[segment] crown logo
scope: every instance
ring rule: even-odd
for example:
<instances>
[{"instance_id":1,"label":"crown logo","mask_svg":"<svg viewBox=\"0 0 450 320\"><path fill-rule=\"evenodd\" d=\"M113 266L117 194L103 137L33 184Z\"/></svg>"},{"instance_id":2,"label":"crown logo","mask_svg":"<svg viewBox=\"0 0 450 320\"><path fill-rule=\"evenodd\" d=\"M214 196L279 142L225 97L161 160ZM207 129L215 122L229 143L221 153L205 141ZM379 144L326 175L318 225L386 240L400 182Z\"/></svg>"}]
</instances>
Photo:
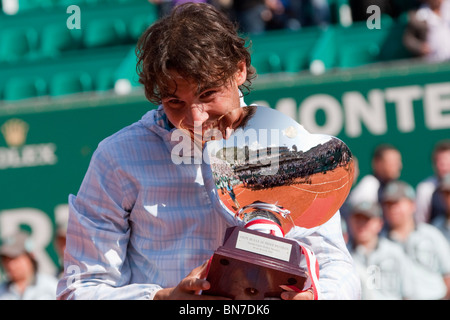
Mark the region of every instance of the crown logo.
<instances>
[{"instance_id":1,"label":"crown logo","mask_svg":"<svg viewBox=\"0 0 450 320\"><path fill-rule=\"evenodd\" d=\"M29 127L29 126L25 121L18 119L10 119L1 126L1 131L8 146L13 147L17 147L22 145L25 143Z\"/></svg>"}]
</instances>

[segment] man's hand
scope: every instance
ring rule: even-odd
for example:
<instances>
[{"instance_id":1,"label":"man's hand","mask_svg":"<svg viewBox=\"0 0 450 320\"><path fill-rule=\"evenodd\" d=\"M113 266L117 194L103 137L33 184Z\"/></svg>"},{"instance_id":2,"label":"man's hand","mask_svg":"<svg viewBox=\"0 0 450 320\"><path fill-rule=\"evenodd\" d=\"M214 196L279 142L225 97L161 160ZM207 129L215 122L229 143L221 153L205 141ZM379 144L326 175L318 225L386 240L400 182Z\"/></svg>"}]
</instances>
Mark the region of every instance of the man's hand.
<instances>
[{"instance_id":1,"label":"man's hand","mask_svg":"<svg viewBox=\"0 0 450 320\"><path fill-rule=\"evenodd\" d=\"M308 289L308 290L300 292L288 291L284 292L281 294L281 298L284 300L314 300L314 294L312 289Z\"/></svg>"},{"instance_id":2,"label":"man's hand","mask_svg":"<svg viewBox=\"0 0 450 320\"><path fill-rule=\"evenodd\" d=\"M200 295L200 291L210 289L210 284L208 281L203 279L206 275L208 260L204 264L192 270L176 287L172 288L167 288L159 290L154 296L154 300L223 300L227 298L221 297L204 295Z\"/></svg>"}]
</instances>

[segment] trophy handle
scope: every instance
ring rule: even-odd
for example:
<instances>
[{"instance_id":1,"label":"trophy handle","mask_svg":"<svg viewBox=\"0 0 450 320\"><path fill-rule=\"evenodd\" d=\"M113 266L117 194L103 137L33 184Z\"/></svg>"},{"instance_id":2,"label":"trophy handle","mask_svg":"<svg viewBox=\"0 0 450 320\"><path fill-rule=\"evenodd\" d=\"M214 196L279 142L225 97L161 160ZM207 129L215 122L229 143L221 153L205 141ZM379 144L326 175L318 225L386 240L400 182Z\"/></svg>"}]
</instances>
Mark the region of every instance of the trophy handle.
<instances>
[{"instance_id":1,"label":"trophy handle","mask_svg":"<svg viewBox=\"0 0 450 320\"><path fill-rule=\"evenodd\" d=\"M256 230L260 232L269 234L280 237L284 237L287 232L294 227L294 223L290 214L291 212L279 205L264 202L258 200L242 208L235 214L235 218L244 222L247 229Z\"/></svg>"}]
</instances>

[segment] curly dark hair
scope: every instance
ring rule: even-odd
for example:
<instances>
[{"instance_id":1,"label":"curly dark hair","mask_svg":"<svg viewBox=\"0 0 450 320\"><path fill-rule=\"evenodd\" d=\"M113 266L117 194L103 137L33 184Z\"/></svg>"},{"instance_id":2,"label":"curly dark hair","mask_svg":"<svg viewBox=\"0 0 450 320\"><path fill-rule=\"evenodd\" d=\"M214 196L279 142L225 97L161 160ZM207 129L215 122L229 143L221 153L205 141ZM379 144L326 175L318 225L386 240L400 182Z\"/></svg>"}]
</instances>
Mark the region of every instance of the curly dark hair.
<instances>
[{"instance_id":1,"label":"curly dark hair","mask_svg":"<svg viewBox=\"0 0 450 320\"><path fill-rule=\"evenodd\" d=\"M171 14L157 21L146 30L138 41L136 52L138 58L137 69L139 76L139 82L144 85L145 95L150 102L160 104L163 97L174 93L169 91L170 84L175 84L170 71L175 71L183 77L195 81L199 88L219 87L227 84L238 70L239 63L245 61L247 68L247 78L245 83L240 87L241 91L249 91L252 81L256 75L255 70L251 65L251 58L245 39L241 38L237 32L237 28L234 23L230 21L228 17L211 5L203 3L187 3L174 8Z\"/></svg>"}]
</instances>

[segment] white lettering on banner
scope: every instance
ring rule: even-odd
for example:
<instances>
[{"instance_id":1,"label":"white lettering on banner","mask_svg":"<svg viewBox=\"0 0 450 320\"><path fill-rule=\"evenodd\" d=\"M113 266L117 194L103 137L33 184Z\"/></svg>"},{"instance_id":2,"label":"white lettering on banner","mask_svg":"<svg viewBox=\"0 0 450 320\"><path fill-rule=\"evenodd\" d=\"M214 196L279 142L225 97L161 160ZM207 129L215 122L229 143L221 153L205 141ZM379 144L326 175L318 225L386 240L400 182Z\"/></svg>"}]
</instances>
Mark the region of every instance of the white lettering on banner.
<instances>
[{"instance_id":1,"label":"white lettering on banner","mask_svg":"<svg viewBox=\"0 0 450 320\"><path fill-rule=\"evenodd\" d=\"M427 107L425 109L425 120L427 127L433 130L438 129L450 128L450 82L438 84L429 85L425 86L425 95L424 102Z\"/></svg>"},{"instance_id":2,"label":"white lettering on banner","mask_svg":"<svg viewBox=\"0 0 450 320\"><path fill-rule=\"evenodd\" d=\"M46 247L52 242L53 238L52 222L46 213L36 208L19 208L17 209L13 209L0 211L0 233L2 238L6 237L20 230L21 225L28 225L31 229L31 237L33 246L32 250L38 262L40 271L55 275L56 267L46 250Z\"/></svg>"},{"instance_id":3,"label":"white lettering on banner","mask_svg":"<svg viewBox=\"0 0 450 320\"><path fill-rule=\"evenodd\" d=\"M387 125L386 121L379 121L387 118L386 117L383 92L379 90L371 90L368 95L369 102L358 92L349 92L344 94L343 98L343 102L345 110L346 127L346 134L350 137L360 136L362 132L361 124L364 123L370 132L371 132L375 135L381 135L386 133L387 129Z\"/></svg>"},{"instance_id":4,"label":"white lettering on banner","mask_svg":"<svg viewBox=\"0 0 450 320\"><path fill-rule=\"evenodd\" d=\"M56 149L56 145L53 143L47 143L43 144L26 145L19 147L0 147L0 169L4 169L15 168L39 166L52 165L56 164L57 160L57 157L55 153Z\"/></svg>"},{"instance_id":5,"label":"white lettering on banner","mask_svg":"<svg viewBox=\"0 0 450 320\"><path fill-rule=\"evenodd\" d=\"M419 86L407 86L409 87L390 88L386 89L385 93L386 95L386 101L391 102L396 104L396 115L398 123L398 127L399 131L404 132L412 132L415 128L415 123L414 116L413 101L421 98L423 94L423 89Z\"/></svg>"},{"instance_id":6,"label":"white lettering on banner","mask_svg":"<svg viewBox=\"0 0 450 320\"><path fill-rule=\"evenodd\" d=\"M386 103L393 104L395 109L396 124L397 130L404 133L413 132L416 128L416 122L414 108L414 102L422 103L426 128L430 130L450 129L450 82L422 85L417 85L380 89L374 89L369 91L366 96L357 91L343 92L342 97L342 104L337 98L327 94L315 94L304 99L300 104L298 110L298 119L294 116L297 114L296 105L292 103L292 98L284 98L277 101L275 108L293 118L301 124L309 131L313 133L322 133L336 136L340 134L343 129L348 137L359 137L362 133L363 124L371 135L385 135L389 131L386 110ZM316 120L316 114L320 109L325 115L325 124L319 125ZM259 105L269 106L267 102L258 101Z\"/></svg>"},{"instance_id":7,"label":"white lettering on banner","mask_svg":"<svg viewBox=\"0 0 450 320\"><path fill-rule=\"evenodd\" d=\"M292 118L292 119L296 119L297 117L297 105L295 99L291 98L283 98L285 99L280 99L277 104L277 110Z\"/></svg>"},{"instance_id":8,"label":"white lettering on banner","mask_svg":"<svg viewBox=\"0 0 450 320\"><path fill-rule=\"evenodd\" d=\"M343 117L340 103L333 97L325 94L318 94L305 99L300 108L299 112L300 112L299 116L302 121L301 124L309 131L315 133L340 132L343 124ZM322 126L317 126L315 119L315 115L319 109L325 111L327 122Z\"/></svg>"}]
</instances>

